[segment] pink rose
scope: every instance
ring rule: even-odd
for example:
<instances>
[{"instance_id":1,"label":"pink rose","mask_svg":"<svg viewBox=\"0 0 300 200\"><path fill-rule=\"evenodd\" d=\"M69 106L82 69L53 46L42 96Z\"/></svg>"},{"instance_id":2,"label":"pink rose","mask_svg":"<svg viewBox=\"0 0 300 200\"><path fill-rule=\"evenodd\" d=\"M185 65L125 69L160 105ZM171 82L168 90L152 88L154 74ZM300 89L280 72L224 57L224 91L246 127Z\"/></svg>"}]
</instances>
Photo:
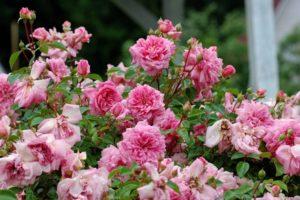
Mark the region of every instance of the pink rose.
<instances>
[{"instance_id":1,"label":"pink rose","mask_svg":"<svg viewBox=\"0 0 300 200\"><path fill-rule=\"evenodd\" d=\"M51 118L43 120L39 125L38 128L38 132L44 134L52 134L54 135L56 139L61 139L65 140L68 144L72 146L77 142L81 140L80 132L80 128L76 125L82 118L82 117L79 106L70 104L65 104L63 108L63 110L62 114L55 118Z\"/></svg>"},{"instance_id":2,"label":"pink rose","mask_svg":"<svg viewBox=\"0 0 300 200\"><path fill-rule=\"evenodd\" d=\"M276 151L276 157L283 166L284 168L285 173L286 173L292 176L293 175L300 175L300 144L297 144L293 146L285 145L280 145Z\"/></svg>"},{"instance_id":3,"label":"pink rose","mask_svg":"<svg viewBox=\"0 0 300 200\"><path fill-rule=\"evenodd\" d=\"M1 170L0 178L0 182L5 182L8 187L15 186L25 186L33 183L36 179L36 177L40 176L42 173L42 169L38 162L23 162L18 154L11 154L7 156L0 158L0 172Z\"/></svg>"},{"instance_id":4,"label":"pink rose","mask_svg":"<svg viewBox=\"0 0 300 200\"><path fill-rule=\"evenodd\" d=\"M46 29L42 27L38 27L40 28L35 29L33 33L32 34L32 35L35 39L43 41L47 41L50 35Z\"/></svg>"},{"instance_id":5,"label":"pink rose","mask_svg":"<svg viewBox=\"0 0 300 200\"><path fill-rule=\"evenodd\" d=\"M222 76L225 78L227 78L231 76L236 73L236 69L231 65L227 65L222 71Z\"/></svg>"},{"instance_id":6,"label":"pink rose","mask_svg":"<svg viewBox=\"0 0 300 200\"><path fill-rule=\"evenodd\" d=\"M143 164L147 162L153 163L157 163L158 159L164 157L165 148L165 144L164 137L156 126L151 126L144 122L140 122L133 128L128 128L123 134L123 140L118 143L119 150L128 161L131 162L135 161L139 164Z\"/></svg>"},{"instance_id":7,"label":"pink rose","mask_svg":"<svg viewBox=\"0 0 300 200\"><path fill-rule=\"evenodd\" d=\"M56 82L60 82L62 78L70 75L70 71L65 64L65 61L63 59L59 58L49 58L51 59L46 59L47 64L48 64L50 69L49 74L50 77Z\"/></svg>"},{"instance_id":8,"label":"pink rose","mask_svg":"<svg viewBox=\"0 0 300 200\"><path fill-rule=\"evenodd\" d=\"M62 25L64 31L67 32L71 30L71 22L67 21L65 21Z\"/></svg>"},{"instance_id":9,"label":"pink rose","mask_svg":"<svg viewBox=\"0 0 300 200\"><path fill-rule=\"evenodd\" d=\"M108 191L110 182L108 178L108 170L101 168L102 169L89 168L91 169L79 171L77 175L71 178L66 178L61 180L58 184L57 189L58 199L61 200L77 199L96 200L105 199L106 195Z\"/></svg>"},{"instance_id":10,"label":"pink rose","mask_svg":"<svg viewBox=\"0 0 300 200\"><path fill-rule=\"evenodd\" d=\"M139 39L129 50L133 59L132 62L144 68L144 69L148 74L152 76L156 76L160 74L162 70L168 68L171 57L175 52L175 47L174 43L162 37L155 36L153 35L149 35L151 36L147 36L146 40L144 39Z\"/></svg>"},{"instance_id":11,"label":"pink rose","mask_svg":"<svg viewBox=\"0 0 300 200\"><path fill-rule=\"evenodd\" d=\"M102 150L101 154L101 158L98 162L98 166L100 167L104 167L109 171L111 171L116 168L120 166L126 166L126 160L122 155L119 149L111 145L111 146L108 147Z\"/></svg>"},{"instance_id":12,"label":"pink rose","mask_svg":"<svg viewBox=\"0 0 300 200\"><path fill-rule=\"evenodd\" d=\"M86 158L86 154L85 152L79 153L75 153L71 150L68 150L65 157L64 158L61 162L61 168L62 176L66 178L67 177L71 177L76 175L80 169L82 169L84 166L83 160L87 159Z\"/></svg>"},{"instance_id":13,"label":"pink rose","mask_svg":"<svg viewBox=\"0 0 300 200\"><path fill-rule=\"evenodd\" d=\"M177 30L177 29L170 20L166 19L165 20L159 19L158 22L158 28L161 32L166 34L175 40L178 40L180 37L182 33L181 31Z\"/></svg>"},{"instance_id":14,"label":"pink rose","mask_svg":"<svg viewBox=\"0 0 300 200\"><path fill-rule=\"evenodd\" d=\"M164 111L161 115L156 116L154 119L153 124L157 126L163 130L167 130L171 129L175 131L178 127L180 122L176 117L172 110L169 107L168 109Z\"/></svg>"},{"instance_id":15,"label":"pink rose","mask_svg":"<svg viewBox=\"0 0 300 200\"><path fill-rule=\"evenodd\" d=\"M237 110L236 112L238 116L236 120L236 121L246 125L252 128L261 126L263 127L267 127L273 124L273 120L269 110L268 106L262 103L253 101L244 100L241 105Z\"/></svg>"},{"instance_id":16,"label":"pink rose","mask_svg":"<svg viewBox=\"0 0 300 200\"><path fill-rule=\"evenodd\" d=\"M8 80L8 75L6 74L0 73L0 116L6 115L9 111L11 106L14 102L15 94L15 89L14 91L15 85L9 83Z\"/></svg>"},{"instance_id":17,"label":"pink rose","mask_svg":"<svg viewBox=\"0 0 300 200\"><path fill-rule=\"evenodd\" d=\"M21 19L25 19L30 20L35 18L35 16L34 11L29 10L27 7L22 7L19 12L20 17Z\"/></svg>"},{"instance_id":18,"label":"pink rose","mask_svg":"<svg viewBox=\"0 0 300 200\"><path fill-rule=\"evenodd\" d=\"M6 116L2 116L0 120L0 136L1 138L6 137L8 137L10 133L11 128L10 125L11 121L9 117L5 115Z\"/></svg>"},{"instance_id":19,"label":"pink rose","mask_svg":"<svg viewBox=\"0 0 300 200\"><path fill-rule=\"evenodd\" d=\"M124 100L115 104L111 107L110 111L116 118L117 119L124 119L129 112L129 111L126 107L126 101Z\"/></svg>"},{"instance_id":20,"label":"pink rose","mask_svg":"<svg viewBox=\"0 0 300 200\"><path fill-rule=\"evenodd\" d=\"M76 61L77 67L77 73L80 75L85 76L89 74L90 72L90 66L87 60L83 59L79 60L77 63Z\"/></svg>"},{"instance_id":21,"label":"pink rose","mask_svg":"<svg viewBox=\"0 0 300 200\"><path fill-rule=\"evenodd\" d=\"M122 101L122 98L120 94L117 90L117 88L115 84L110 81L105 81L107 82L102 82L97 84L96 88L86 89L85 91L85 95L89 100L90 105L91 113L95 115L104 115L117 103Z\"/></svg>"},{"instance_id":22,"label":"pink rose","mask_svg":"<svg viewBox=\"0 0 300 200\"><path fill-rule=\"evenodd\" d=\"M130 92L127 99L127 107L134 118L140 121L143 120L151 120L160 113L164 110L163 96L164 96L161 92L147 85L142 85L138 86L132 90Z\"/></svg>"}]
</instances>

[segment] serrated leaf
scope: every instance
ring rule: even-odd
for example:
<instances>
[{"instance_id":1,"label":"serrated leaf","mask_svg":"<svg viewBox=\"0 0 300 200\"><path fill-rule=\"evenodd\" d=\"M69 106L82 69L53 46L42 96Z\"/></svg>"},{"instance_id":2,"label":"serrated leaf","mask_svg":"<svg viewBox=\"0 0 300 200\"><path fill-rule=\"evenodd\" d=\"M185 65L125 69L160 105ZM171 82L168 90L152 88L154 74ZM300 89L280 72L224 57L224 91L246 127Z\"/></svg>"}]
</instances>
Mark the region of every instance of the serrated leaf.
<instances>
[{"instance_id":1,"label":"serrated leaf","mask_svg":"<svg viewBox=\"0 0 300 200\"><path fill-rule=\"evenodd\" d=\"M236 167L236 169L237 173L240 178L244 177L247 172L248 172L249 168L250 168L249 163L245 162L242 162L242 161L238 163Z\"/></svg>"},{"instance_id":2,"label":"serrated leaf","mask_svg":"<svg viewBox=\"0 0 300 200\"><path fill-rule=\"evenodd\" d=\"M17 198L15 194L11 191L9 190L0 190L0 199L3 200L1 199L6 200L16 200Z\"/></svg>"},{"instance_id":3,"label":"serrated leaf","mask_svg":"<svg viewBox=\"0 0 300 200\"><path fill-rule=\"evenodd\" d=\"M168 186L175 191L175 192L180 193L180 192L179 188L177 184L169 180L167 183Z\"/></svg>"},{"instance_id":4,"label":"serrated leaf","mask_svg":"<svg viewBox=\"0 0 300 200\"><path fill-rule=\"evenodd\" d=\"M20 51L16 51L18 52L14 52L10 57L9 62L9 64L12 71L14 69L14 65L16 62L21 52Z\"/></svg>"},{"instance_id":5,"label":"serrated leaf","mask_svg":"<svg viewBox=\"0 0 300 200\"><path fill-rule=\"evenodd\" d=\"M239 152L235 152L231 157L231 160L239 159L244 157L245 155Z\"/></svg>"}]
</instances>

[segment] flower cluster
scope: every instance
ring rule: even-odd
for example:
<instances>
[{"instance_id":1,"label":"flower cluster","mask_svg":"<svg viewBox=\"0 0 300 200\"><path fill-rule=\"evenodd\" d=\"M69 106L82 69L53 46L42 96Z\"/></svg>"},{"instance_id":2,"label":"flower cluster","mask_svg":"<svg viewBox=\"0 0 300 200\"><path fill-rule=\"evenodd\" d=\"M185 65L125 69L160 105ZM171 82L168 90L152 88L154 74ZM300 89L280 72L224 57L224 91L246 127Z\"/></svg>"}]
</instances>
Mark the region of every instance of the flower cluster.
<instances>
[{"instance_id":1,"label":"flower cluster","mask_svg":"<svg viewBox=\"0 0 300 200\"><path fill-rule=\"evenodd\" d=\"M63 23L61 32L54 28L47 30L42 27L34 29L35 12L22 7L19 20L24 22L27 35L28 44L21 45L19 52L11 57L10 64L17 58L28 61L28 67L14 70L9 74L0 74L0 200L4 195L16 199L57 199L61 200L78 199L96 200L103 199L180 200L253 199L299 199L299 185L296 177L300 175L300 93L290 97L281 91L274 102L263 101L266 91L261 89L254 93L249 89L246 94L239 93L235 90L226 88L224 83L237 71L232 65L224 66L215 46L205 48L196 38L191 38L185 47L180 46L181 27L166 19L159 19L157 30L151 30L145 39L140 39L128 49L132 57L132 64L107 65L107 80L103 80L98 74L91 73L91 66L86 59L78 59L78 55L84 44L89 42L91 35L83 26L72 30L69 21Z\"/></svg>"}]
</instances>

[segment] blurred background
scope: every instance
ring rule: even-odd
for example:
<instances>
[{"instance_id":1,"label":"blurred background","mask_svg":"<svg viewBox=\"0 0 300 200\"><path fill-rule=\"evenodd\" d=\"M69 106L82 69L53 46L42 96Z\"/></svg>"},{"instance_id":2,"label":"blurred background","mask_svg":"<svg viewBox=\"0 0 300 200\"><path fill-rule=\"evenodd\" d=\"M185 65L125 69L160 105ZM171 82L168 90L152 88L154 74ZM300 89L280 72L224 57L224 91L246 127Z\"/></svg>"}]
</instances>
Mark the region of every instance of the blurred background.
<instances>
[{"instance_id":1,"label":"blurred background","mask_svg":"<svg viewBox=\"0 0 300 200\"><path fill-rule=\"evenodd\" d=\"M72 22L72 27L85 26L93 36L90 43L84 46L80 56L89 60L93 72L104 74L108 63L115 65L122 61L127 65L131 62L128 49L137 39L146 35L148 28L155 28L156 22L160 17L169 18L176 23L180 22L183 28L183 41L192 36L196 37L206 46L217 45L219 54L226 64L233 64L238 71L232 83L239 89L244 90L250 85L257 88L262 87L272 90L282 89L290 94L300 90L300 30L298 26L300 22L300 0L241 0L237 1L227 0L117 0L35 0L28 1L12 0L1 0L0 5L1 14L0 23L1 36L0 41L0 64L2 69L9 73L9 66L8 62L10 54L15 51L20 39L25 40L23 27L15 24L18 18L18 12L21 7L28 7L36 11L37 17L35 27L43 26L47 28L57 27L59 30L66 19Z\"/></svg>"}]
</instances>

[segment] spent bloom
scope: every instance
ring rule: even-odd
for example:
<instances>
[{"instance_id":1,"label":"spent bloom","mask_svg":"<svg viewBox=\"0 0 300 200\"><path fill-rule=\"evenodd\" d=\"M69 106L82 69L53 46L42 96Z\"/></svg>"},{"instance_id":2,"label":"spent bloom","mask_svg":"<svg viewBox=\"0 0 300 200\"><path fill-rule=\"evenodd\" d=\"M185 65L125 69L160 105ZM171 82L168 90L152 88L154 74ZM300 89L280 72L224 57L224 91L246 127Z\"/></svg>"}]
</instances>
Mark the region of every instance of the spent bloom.
<instances>
[{"instance_id":1,"label":"spent bloom","mask_svg":"<svg viewBox=\"0 0 300 200\"><path fill-rule=\"evenodd\" d=\"M300 143L293 146L285 145L280 145L276 151L276 157L283 166L284 168L285 173L291 175L299 175L300 173Z\"/></svg>"},{"instance_id":2,"label":"spent bloom","mask_svg":"<svg viewBox=\"0 0 300 200\"><path fill-rule=\"evenodd\" d=\"M154 76L159 75L162 71L164 69L168 68L171 57L175 52L175 46L173 42L165 38L152 35L151 35L144 39L142 38L137 41L129 50L131 54L133 63L138 65L142 67L149 75Z\"/></svg>"},{"instance_id":3,"label":"spent bloom","mask_svg":"<svg viewBox=\"0 0 300 200\"><path fill-rule=\"evenodd\" d=\"M133 128L128 128L123 134L123 140L117 144L120 151L126 159L130 162L136 162L141 165L147 162L152 163L157 163L158 159L164 157L165 148L165 144L164 137L156 126L151 126L144 122L140 122Z\"/></svg>"},{"instance_id":4,"label":"spent bloom","mask_svg":"<svg viewBox=\"0 0 300 200\"><path fill-rule=\"evenodd\" d=\"M70 75L70 71L67 67L64 60L61 58L49 58L51 59L47 59L46 61L49 66L50 70L48 73L49 77L50 77L56 82L60 82L62 78L67 76Z\"/></svg>"},{"instance_id":5,"label":"spent bloom","mask_svg":"<svg viewBox=\"0 0 300 200\"><path fill-rule=\"evenodd\" d=\"M8 75L6 74L1 73L0 76L0 116L2 116L8 113L12 104L14 103L15 92L14 90L15 84L10 84L8 80Z\"/></svg>"}]
</instances>

